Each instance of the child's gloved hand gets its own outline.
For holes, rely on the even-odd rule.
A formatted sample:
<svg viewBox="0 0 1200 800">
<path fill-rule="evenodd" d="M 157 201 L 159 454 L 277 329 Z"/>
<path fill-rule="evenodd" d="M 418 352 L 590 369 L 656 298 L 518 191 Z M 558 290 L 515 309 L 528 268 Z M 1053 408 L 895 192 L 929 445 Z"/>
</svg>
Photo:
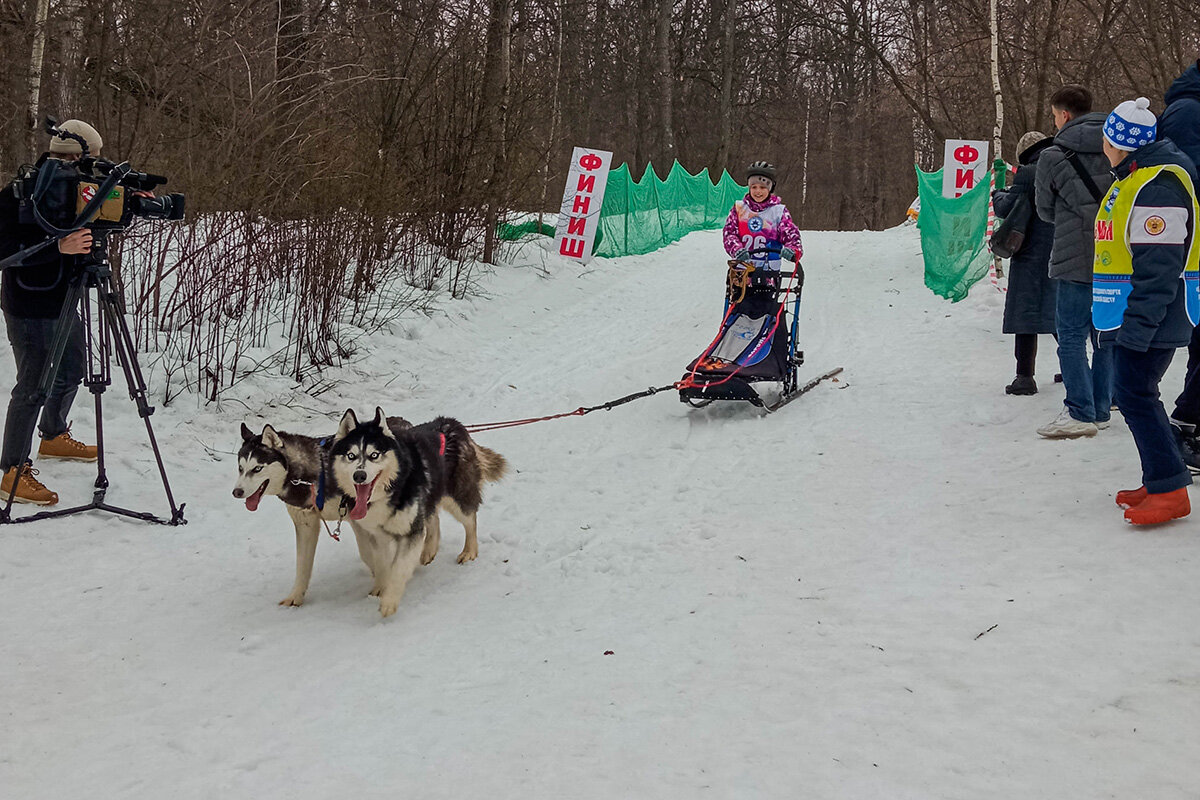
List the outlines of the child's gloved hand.
<svg viewBox="0 0 1200 800">
<path fill-rule="evenodd" d="M 749 252 L 746 248 L 742 248 L 734 255 L 734 259 L 738 261 L 749 261 Z"/>
<path fill-rule="evenodd" d="M 783 259 L 788 260 L 794 262 L 796 261 L 796 255 L 794 251 L 790 248 L 785 246 L 780 249 L 780 254 Z"/>
</svg>

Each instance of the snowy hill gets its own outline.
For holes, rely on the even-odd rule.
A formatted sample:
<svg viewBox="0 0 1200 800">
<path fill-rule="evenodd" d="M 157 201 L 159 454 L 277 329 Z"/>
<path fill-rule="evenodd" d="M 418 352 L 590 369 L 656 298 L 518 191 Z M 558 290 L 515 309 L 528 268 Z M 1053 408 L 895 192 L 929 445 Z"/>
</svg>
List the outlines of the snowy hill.
<svg viewBox="0 0 1200 800">
<path fill-rule="evenodd" d="M 1061 407 L 1052 342 L 1044 336 L 1036 397 L 1007 398 L 1012 340 L 1000 334 L 1001 296 L 985 283 L 955 306 L 924 289 L 915 229 L 878 233 L 806 233 L 802 380 L 837 365 L 846 372 L 769 418 L 745 404 L 690 410 L 669 393 L 604 412 L 478 435 L 516 469 L 485 495 L 478 562 L 455 565 L 462 528 L 446 517 L 438 560 L 418 570 L 395 617 L 381 621 L 349 530 L 339 543 L 323 536 L 305 606 L 277 607 L 293 582 L 294 534 L 280 502 L 268 498 L 253 515 L 232 498 L 239 422 L 317 434 L 331 432 L 347 405 L 421 420 L 448 413 L 470 424 L 567 411 L 673 381 L 716 332 L 724 266 L 717 232 L 700 232 L 656 254 L 573 266 L 529 243 L 483 283 L 484 294 L 373 336 L 330 391 L 313 399 L 268 376 L 246 381 L 218 408 L 185 400 L 152 418 L 190 524 L 174 530 L 100 515 L 0 528 L 0 711 L 0 795 L 16 798 L 472 798 L 1187 798 L 1200 786 L 1199 538 L 1194 520 L 1145 531 L 1125 526 L 1112 495 L 1140 483 L 1135 447 L 1121 420 L 1092 440 L 1044 442 L 1033 432 Z M 134 407 L 116 390 L 107 395 L 113 503 L 166 512 Z M 71 504 L 89 499 L 93 466 L 41 464 L 41 478 Z M 76 434 L 92 442 L 89 395 L 79 395 Z M 1163 384 L 1170 397 L 1182 381 L 1182 356 Z M 0 386 L 12 386 L 11 354 L 3 347 Z"/>
</svg>

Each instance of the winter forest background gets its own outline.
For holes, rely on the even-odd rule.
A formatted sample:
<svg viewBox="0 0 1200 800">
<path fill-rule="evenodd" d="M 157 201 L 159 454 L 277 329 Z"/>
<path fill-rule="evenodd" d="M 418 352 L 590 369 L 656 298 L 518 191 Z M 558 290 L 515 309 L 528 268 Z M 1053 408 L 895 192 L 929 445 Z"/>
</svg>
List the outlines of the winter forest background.
<svg viewBox="0 0 1200 800">
<path fill-rule="evenodd" d="M 188 193 L 189 226 L 140 225 L 115 256 L 143 352 L 155 354 L 165 400 L 188 388 L 212 400 L 245 373 L 269 365 L 306 382 L 353 351 L 353 330 L 370 330 L 434 291 L 466 292 L 475 260 L 495 261 L 494 222 L 516 212 L 555 210 L 572 145 L 609 149 L 639 177 L 651 162 L 662 177 L 676 158 L 690 171 L 728 169 L 739 179 L 747 161 L 765 157 L 780 165 L 781 189 L 801 228 L 850 230 L 895 225 L 915 193 L 913 162 L 934 169 L 945 137 L 990 139 L 994 122 L 987 0 L 590 0 L 579 2 L 524 0 L 242 0 L 1 0 L 0 45 L 8 56 L 0 81 L 0 166 L 7 175 L 41 151 L 46 139 L 34 126 L 43 113 L 90 120 L 106 138 L 105 154 L 172 177 L 166 190 Z M 1052 130 L 1046 98 L 1062 83 L 1079 82 L 1092 88 L 1102 109 L 1141 93 L 1155 100 L 1200 49 L 1200 7 L 1188 0 L 1005 0 L 999 6 L 999 73 L 1005 108 L 1004 156 L 1028 129 Z"/>
</svg>

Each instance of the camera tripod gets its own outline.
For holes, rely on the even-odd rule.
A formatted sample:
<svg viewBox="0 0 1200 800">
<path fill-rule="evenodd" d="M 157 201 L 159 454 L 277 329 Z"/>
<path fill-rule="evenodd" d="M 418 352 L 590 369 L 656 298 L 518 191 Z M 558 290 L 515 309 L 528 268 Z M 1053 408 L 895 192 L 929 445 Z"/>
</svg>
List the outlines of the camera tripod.
<svg viewBox="0 0 1200 800">
<path fill-rule="evenodd" d="M 48 400 L 66 348 L 76 308 L 80 311 L 86 353 L 87 371 L 82 382 L 95 397 L 96 438 L 98 454 L 98 473 L 91 502 L 77 507 L 45 511 L 17 518 L 10 516 L 18 483 L 14 478 L 12 489 L 4 495 L 0 523 L 21 523 L 66 516 L 93 510 L 100 510 L 149 522 L 172 525 L 186 524 L 183 514 L 184 504 L 176 505 L 168 480 L 162 458 L 149 418 L 155 410 L 147 401 L 145 381 L 136 357 L 133 339 L 125 319 L 123 297 L 113 288 L 111 266 L 107 257 L 107 231 L 96 230 L 93 252 L 81 258 L 80 272 L 71 278 L 47 359 L 40 377 L 37 393 L 40 409 Z M 114 353 L 123 371 L 130 396 L 143 420 L 171 511 L 169 519 L 112 505 L 105 501 L 109 482 L 105 467 L 102 395 L 112 382 L 111 359 Z M 18 464 L 25 464 L 32 446 L 31 442 Z"/>
</svg>

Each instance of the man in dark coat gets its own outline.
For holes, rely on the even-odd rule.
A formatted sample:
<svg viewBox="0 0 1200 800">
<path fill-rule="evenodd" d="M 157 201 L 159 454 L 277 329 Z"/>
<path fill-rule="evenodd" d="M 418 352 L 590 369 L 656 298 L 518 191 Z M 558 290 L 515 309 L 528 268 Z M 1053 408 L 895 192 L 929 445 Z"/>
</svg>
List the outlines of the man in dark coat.
<svg viewBox="0 0 1200 800">
<path fill-rule="evenodd" d="M 1125 520 L 1134 524 L 1157 524 L 1188 515 L 1191 507 L 1186 488 L 1193 480 L 1177 449 L 1169 420 L 1159 396 L 1159 384 L 1176 351 L 1190 340 L 1195 322 L 1200 318 L 1200 243 L 1196 234 L 1200 207 L 1195 194 L 1196 170 L 1191 161 L 1169 141 L 1155 141 L 1157 120 L 1149 110 L 1149 100 L 1143 97 L 1119 104 L 1105 121 L 1103 145 L 1116 179 L 1096 216 L 1093 320 L 1103 339 L 1114 341 L 1115 387 L 1118 405 L 1137 446 L 1142 468 L 1142 487 L 1117 493 L 1117 504 L 1125 508 Z"/>
<path fill-rule="evenodd" d="M 1003 320 L 1003 333 L 1015 335 L 1016 378 L 1006 388 L 1006 394 L 1031 395 L 1038 391 L 1034 377 L 1039 334 L 1055 334 L 1055 314 L 1056 282 L 1048 277 L 1048 268 L 1054 237 L 1054 226 L 1042 220 L 1033 212 L 1036 166 L 1042 152 L 1054 142 L 1041 131 L 1030 131 L 1023 135 L 1017 145 L 1018 168 L 1011 187 L 996 192 L 993 196 L 993 206 L 997 216 L 1007 218 L 1014 213 L 1021 215 L 1028 212 L 1022 245 L 1011 257 Z"/>
<path fill-rule="evenodd" d="M 1200 61 L 1190 65 L 1173 83 L 1163 97 L 1168 106 L 1159 121 L 1158 134 L 1160 139 L 1169 139 L 1196 165 L 1200 166 Z M 1200 421 L 1200 327 L 1193 331 L 1188 347 L 1188 360 L 1184 389 L 1177 399 L 1174 411 L 1171 416 L 1182 458 L 1193 472 L 1200 472 L 1200 441 L 1196 439 L 1197 425 Z"/>
<path fill-rule="evenodd" d="M 97 461 L 98 450 L 71 437 L 68 415 L 87 366 L 83 326 L 77 311 L 69 314 L 66 346 L 48 397 L 38 395 L 41 375 L 49 355 L 71 278 L 76 274 L 78 258 L 92 248 L 92 233 L 85 228 L 59 239 L 58 243 L 26 256 L 20 263 L 4 270 L 0 290 L 0 303 L 16 367 L 16 378 L 7 412 L 0 461 L 0 504 L 6 502 L 15 485 L 14 501 L 39 505 L 54 505 L 59 496 L 41 483 L 31 461 L 26 458 L 36 426 L 42 435 L 37 454 L 42 459 Z M 0 260 L 46 240 L 47 234 L 36 224 L 22 223 L 13 185 L 0 189 Z M 39 168 L 50 158 L 73 162 L 82 156 L 82 147 L 74 140 L 55 137 L 37 164 Z M 66 120 L 58 128 L 83 137 L 92 155 L 99 155 L 103 141 L 93 126 L 78 120 Z"/>
<path fill-rule="evenodd" d="M 1067 85 L 1051 96 L 1051 108 L 1058 131 L 1053 144 L 1039 157 L 1034 184 L 1037 214 L 1056 228 L 1048 275 L 1058 281 L 1056 300 L 1056 322 L 1060 368 L 1066 393 L 1064 408 L 1054 420 L 1038 429 L 1039 435 L 1049 438 L 1092 436 L 1109 425 L 1112 389 L 1112 348 L 1100 345 L 1091 322 L 1092 263 L 1094 250 L 1093 225 L 1099 206 L 1098 198 L 1111 185 L 1112 177 L 1101 144 L 1105 114 L 1091 113 L 1092 96 L 1083 86 Z M 1094 349 L 1090 364 L 1087 353 L 1089 339 Z"/>
</svg>

